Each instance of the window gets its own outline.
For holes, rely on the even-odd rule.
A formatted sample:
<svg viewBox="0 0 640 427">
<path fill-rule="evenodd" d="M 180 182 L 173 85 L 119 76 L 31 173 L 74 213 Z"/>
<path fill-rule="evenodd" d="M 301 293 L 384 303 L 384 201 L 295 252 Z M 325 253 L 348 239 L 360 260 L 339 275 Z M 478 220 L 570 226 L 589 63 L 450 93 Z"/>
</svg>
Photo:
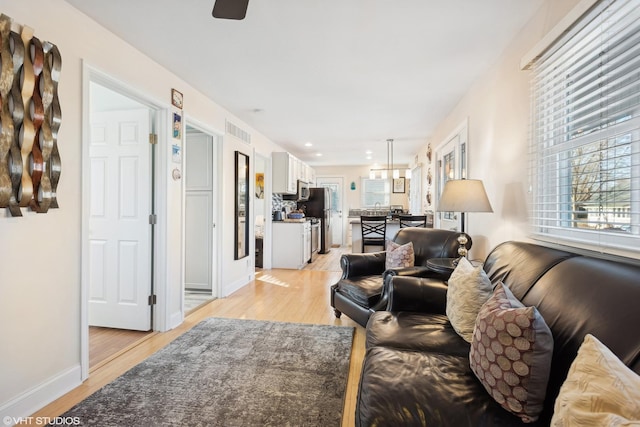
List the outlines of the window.
<svg viewBox="0 0 640 427">
<path fill-rule="evenodd" d="M 534 235 L 544 239 L 568 240 L 580 246 L 594 247 L 607 252 L 639 252 L 640 214 L 640 2 L 625 0 L 600 1 L 593 10 L 579 21 L 567 35 L 535 62 L 532 87 L 533 105 L 533 123 L 531 143 L 532 224 Z"/>
<path fill-rule="evenodd" d="M 390 179 L 376 179 L 362 178 L 362 198 L 361 203 L 363 208 L 373 208 L 377 206 L 390 206 Z"/>
</svg>

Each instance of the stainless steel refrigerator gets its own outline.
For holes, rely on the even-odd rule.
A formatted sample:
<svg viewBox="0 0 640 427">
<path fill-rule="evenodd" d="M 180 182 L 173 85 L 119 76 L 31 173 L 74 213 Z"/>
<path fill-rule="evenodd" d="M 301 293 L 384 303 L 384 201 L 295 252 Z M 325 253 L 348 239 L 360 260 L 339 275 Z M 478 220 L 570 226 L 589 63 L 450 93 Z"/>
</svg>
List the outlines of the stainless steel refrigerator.
<svg viewBox="0 0 640 427">
<path fill-rule="evenodd" d="M 306 205 L 306 215 L 309 217 L 315 217 L 320 219 L 320 248 L 319 253 L 324 254 L 329 252 L 332 244 L 331 227 L 331 217 L 332 213 L 331 204 L 331 193 L 329 188 L 322 187 L 320 188 L 311 188 L 310 193 L 309 200 L 303 203 Z"/>
</svg>

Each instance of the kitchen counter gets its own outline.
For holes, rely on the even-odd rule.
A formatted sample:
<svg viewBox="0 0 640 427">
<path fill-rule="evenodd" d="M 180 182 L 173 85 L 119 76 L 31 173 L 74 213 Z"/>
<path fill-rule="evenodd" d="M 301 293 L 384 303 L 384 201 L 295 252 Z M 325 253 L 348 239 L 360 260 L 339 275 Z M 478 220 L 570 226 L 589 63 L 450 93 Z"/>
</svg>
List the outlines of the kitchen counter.
<svg viewBox="0 0 640 427">
<path fill-rule="evenodd" d="M 361 217 L 349 217 L 349 223 L 352 224 L 359 224 L 361 223 L 360 218 Z M 399 224 L 399 220 L 397 219 L 387 219 L 387 225 L 392 224 Z"/>
<path fill-rule="evenodd" d="M 349 221 L 351 226 L 352 250 L 353 253 L 362 253 L 362 232 L 360 219 L 353 219 Z M 387 220 L 386 233 L 386 240 L 392 240 L 400 228 L 399 225 L 399 220 Z M 385 251 L 384 247 L 367 246 L 366 252 L 370 252 Z"/>
<path fill-rule="evenodd" d="M 301 221 L 294 220 L 292 221 L 272 221 L 272 228 L 273 232 L 272 241 L 272 268 L 301 269 L 306 265 L 311 256 L 311 222 L 303 220 Z"/>
</svg>

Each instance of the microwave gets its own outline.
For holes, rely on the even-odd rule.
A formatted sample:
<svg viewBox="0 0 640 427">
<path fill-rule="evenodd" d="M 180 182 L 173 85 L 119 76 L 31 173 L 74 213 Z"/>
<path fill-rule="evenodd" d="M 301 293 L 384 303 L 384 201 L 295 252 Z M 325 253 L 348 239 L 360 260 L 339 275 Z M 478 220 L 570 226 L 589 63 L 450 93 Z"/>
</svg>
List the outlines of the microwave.
<svg viewBox="0 0 640 427">
<path fill-rule="evenodd" d="M 310 187 L 308 183 L 298 179 L 297 184 L 297 191 L 296 195 L 297 201 L 307 201 L 309 200 L 310 192 Z"/>
</svg>

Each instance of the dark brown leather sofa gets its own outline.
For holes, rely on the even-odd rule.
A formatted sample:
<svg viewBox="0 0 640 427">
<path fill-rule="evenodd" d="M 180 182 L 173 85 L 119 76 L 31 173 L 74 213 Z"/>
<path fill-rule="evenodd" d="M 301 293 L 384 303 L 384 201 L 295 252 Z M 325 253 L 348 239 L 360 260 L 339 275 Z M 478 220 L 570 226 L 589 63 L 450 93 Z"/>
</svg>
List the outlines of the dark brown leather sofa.
<svg viewBox="0 0 640 427">
<path fill-rule="evenodd" d="M 387 296 L 383 285 L 388 278 L 396 275 L 426 277 L 440 277 L 426 266 L 429 259 L 434 258 L 451 258 L 456 257 L 459 246 L 457 239 L 460 233 L 454 231 L 416 227 L 407 227 L 399 230 L 393 240 L 397 244 L 402 245 L 412 241 L 415 255 L 414 267 L 385 269 L 386 257 L 386 251 L 367 253 L 355 253 L 342 255 L 340 262 L 343 273 L 339 281 L 331 287 L 331 304 L 337 318 L 343 313 L 363 326 L 367 324 L 370 315 L 375 311 L 385 309 L 387 302 Z M 465 246 L 469 249 L 472 244 L 471 236 L 466 235 L 468 241 Z"/>
<path fill-rule="evenodd" d="M 442 280 L 406 277 L 392 277 L 387 310 L 374 313 L 367 324 L 366 349 L 357 401 L 356 426 L 545 426 L 550 424 L 554 402 L 578 349 L 587 333 L 593 334 L 616 354 L 632 370 L 640 375 L 640 266 L 593 258 L 522 242 L 507 242 L 496 247 L 487 257 L 483 268 L 493 283 L 501 280 L 526 306 L 536 306 L 552 332 L 554 348 L 550 377 L 542 416 L 537 422 L 525 424 L 499 406 L 488 394 L 470 369 L 469 360 L 470 345 L 455 333 L 445 314 L 447 285 Z"/>
</svg>

